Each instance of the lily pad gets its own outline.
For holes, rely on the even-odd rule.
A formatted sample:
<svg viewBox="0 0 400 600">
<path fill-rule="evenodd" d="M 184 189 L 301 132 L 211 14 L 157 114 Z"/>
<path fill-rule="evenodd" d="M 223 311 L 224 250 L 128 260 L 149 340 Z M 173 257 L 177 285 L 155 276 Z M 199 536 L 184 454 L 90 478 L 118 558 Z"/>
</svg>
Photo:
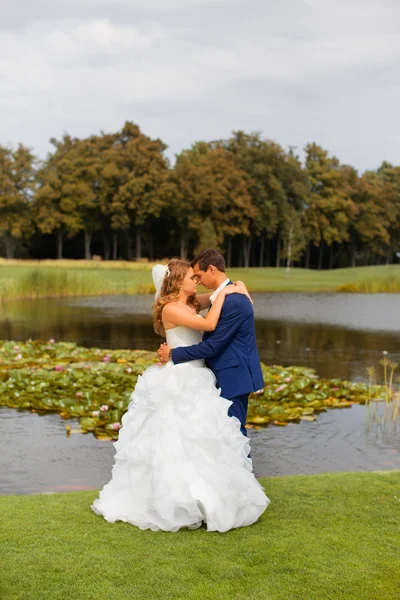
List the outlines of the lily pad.
<svg viewBox="0 0 400 600">
<path fill-rule="evenodd" d="M 118 436 L 118 426 L 129 405 L 131 393 L 140 374 L 158 361 L 155 353 L 145 351 L 113 350 L 80 347 L 73 343 L 56 343 L 36 340 L 25 342 L 0 341 L 0 405 L 41 413 L 58 412 L 63 419 L 79 418 L 82 432 L 91 432 L 100 439 L 115 440 Z M 365 403 L 384 397 L 383 388 L 338 380 L 320 379 L 312 369 L 302 367 L 262 366 L 265 387 L 262 393 L 250 395 L 247 422 L 258 428 L 273 424 L 280 426 L 304 420 L 314 421 L 318 413 L 329 409 L 350 407 L 354 403 Z"/>
</svg>

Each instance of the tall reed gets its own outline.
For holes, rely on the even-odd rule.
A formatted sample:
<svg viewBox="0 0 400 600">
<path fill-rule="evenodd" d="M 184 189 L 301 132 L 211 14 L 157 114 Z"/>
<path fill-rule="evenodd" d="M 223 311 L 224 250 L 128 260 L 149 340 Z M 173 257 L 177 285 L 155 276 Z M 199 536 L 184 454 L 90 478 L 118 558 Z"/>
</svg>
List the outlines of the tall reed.
<svg viewBox="0 0 400 600">
<path fill-rule="evenodd" d="M 19 266 L 8 268 L 3 266 L 0 272 L 0 299 L 5 300 L 16 298 L 64 297 L 69 296 L 85 296 L 113 294 L 149 294 L 154 292 L 151 276 L 151 272 L 148 268 L 140 270 L 120 269 L 115 268 L 106 270 L 101 268 L 63 268 L 42 266 L 34 267 Z M 8 272 L 12 269 L 12 273 L 3 272 L 5 268 Z"/>
<path fill-rule="evenodd" d="M 383 377 L 384 381 L 382 394 L 381 398 L 375 398 L 371 400 L 372 395 L 371 392 L 376 385 L 376 370 L 372 367 L 368 368 L 369 381 L 367 406 L 368 404 L 367 423 L 367 429 L 370 430 L 373 422 L 384 428 L 391 424 L 396 429 L 398 420 L 400 416 L 400 385 L 396 390 L 393 383 L 394 379 L 394 375 L 398 365 L 385 358 L 379 362 L 383 369 Z M 396 380 L 400 384 L 400 376 Z"/>
<path fill-rule="evenodd" d="M 351 283 L 347 283 L 338 287 L 337 292 L 354 293 L 366 293 L 370 294 L 377 293 L 400 293 L 400 277 L 391 276 L 386 279 L 381 280 L 377 279 L 369 279 L 358 282 Z"/>
</svg>

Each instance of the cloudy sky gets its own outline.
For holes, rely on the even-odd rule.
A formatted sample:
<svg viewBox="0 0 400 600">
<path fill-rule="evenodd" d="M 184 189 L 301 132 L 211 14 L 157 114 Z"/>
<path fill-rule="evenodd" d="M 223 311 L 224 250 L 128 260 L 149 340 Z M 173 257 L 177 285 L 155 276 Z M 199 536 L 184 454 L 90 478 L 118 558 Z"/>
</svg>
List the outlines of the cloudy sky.
<svg viewBox="0 0 400 600">
<path fill-rule="evenodd" d="M 66 131 L 80 138 L 95 132 L 119 130 L 125 120 L 135 121 L 147 135 L 161 138 L 168 144 L 170 157 L 195 141 L 228 137 L 233 130 L 259 131 L 284 146 L 295 145 L 300 152 L 307 142 L 315 141 L 346 162 L 361 170 L 378 167 L 383 158 L 400 165 L 400 0 L 0 0 L 0 145 L 16 144 L 20 141 L 29 146 L 42 158 L 49 149 L 49 137 L 60 137 Z"/>
</svg>

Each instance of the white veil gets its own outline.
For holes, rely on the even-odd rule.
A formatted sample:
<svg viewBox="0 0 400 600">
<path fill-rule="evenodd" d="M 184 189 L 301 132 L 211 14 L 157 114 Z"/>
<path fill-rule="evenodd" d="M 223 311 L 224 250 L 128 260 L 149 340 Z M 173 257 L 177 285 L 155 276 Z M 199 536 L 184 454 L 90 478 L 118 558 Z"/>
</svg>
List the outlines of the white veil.
<svg viewBox="0 0 400 600">
<path fill-rule="evenodd" d="M 153 281 L 156 291 L 155 295 L 155 299 L 156 301 L 159 295 L 160 295 L 162 284 L 163 282 L 168 269 L 168 267 L 160 264 L 158 264 L 153 267 L 152 271 L 152 275 Z"/>
</svg>

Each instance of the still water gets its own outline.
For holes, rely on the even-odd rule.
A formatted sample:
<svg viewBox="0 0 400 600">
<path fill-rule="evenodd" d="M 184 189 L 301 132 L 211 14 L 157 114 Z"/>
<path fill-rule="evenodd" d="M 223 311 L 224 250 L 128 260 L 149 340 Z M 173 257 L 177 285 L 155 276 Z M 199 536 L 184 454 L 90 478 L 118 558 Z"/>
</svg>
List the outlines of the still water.
<svg viewBox="0 0 400 600">
<path fill-rule="evenodd" d="M 400 296 L 394 295 L 271 294 L 253 294 L 260 359 L 268 364 L 303 365 L 314 368 L 321 377 L 338 377 L 355 381 L 366 380 L 366 369 L 370 366 L 378 367 L 384 353 L 392 360 L 400 363 Z M 273 427 L 250 431 L 254 469 L 257 475 L 271 476 L 332 471 L 400 469 L 400 435 L 394 428 L 366 427 L 367 407 L 355 406 L 350 409 L 329 411 L 320 415 L 316 422 L 296 424 L 283 428 Z M 96 440 L 92 435 L 73 434 L 67 438 L 65 434 L 65 422 L 57 415 L 42 416 L 1 408 L 0 416 L 0 494 L 33 493 L 98 488 L 108 480 L 114 452 L 113 443 Z M 0 305 L 0 338 L 17 340 L 54 338 L 58 341 L 74 341 L 81 345 L 108 348 L 133 348 L 154 350 L 161 340 L 153 331 L 150 316 L 152 297 L 108 297 L 21 301 Z"/>
<path fill-rule="evenodd" d="M 269 426 L 265 429 L 249 430 L 254 471 L 257 476 L 274 476 L 300 474 L 309 474 L 338 471 L 366 471 L 400 469 L 400 435 L 389 425 L 386 430 L 375 426 L 369 430 L 365 425 L 366 407 L 354 406 L 350 409 L 332 410 L 320 415 L 316 422 L 303 422 L 282 427 Z M 76 433 L 66 437 L 64 420 L 55 414 L 43 416 L 0 407 L 1 444 L 0 449 L 0 494 L 28 494 L 97 489 L 102 487 L 110 478 L 115 446 L 111 442 L 97 440 L 93 435 Z M 80 428 L 77 422 L 68 421 L 73 428 Z"/>
<path fill-rule="evenodd" d="M 366 368 L 377 365 L 386 351 L 393 360 L 400 361 L 400 295 L 394 294 L 361 295 L 355 294 L 253 294 L 258 344 L 261 360 L 267 364 L 304 365 L 314 368 L 321 377 L 361 380 L 366 378 Z M 80 345 L 107 348 L 125 348 L 155 350 L 163 339 L 153 332 L 151 317 L 152 296 L 107 296 L 103 297 L 60 299 L 47 299 L 0 304 L 0 339 L 12 339 L 17 340 L 54 338 L 58 341 L 73 341 Z"/>
</svg>

